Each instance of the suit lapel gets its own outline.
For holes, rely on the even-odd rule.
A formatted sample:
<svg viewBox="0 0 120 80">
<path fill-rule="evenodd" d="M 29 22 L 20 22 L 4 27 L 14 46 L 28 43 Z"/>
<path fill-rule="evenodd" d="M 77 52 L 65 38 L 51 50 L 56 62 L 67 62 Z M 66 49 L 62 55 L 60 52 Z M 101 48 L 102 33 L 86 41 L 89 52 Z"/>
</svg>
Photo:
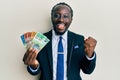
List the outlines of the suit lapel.
<svg viewBox="0 0 120 80">
<path fill-rule="evenodd" d="M 53 65 L 52 52 L 52 30 L 49 32 L 48 32 L 46 36 L 50 39 L 50 41 L 47 46 L 47 54 L 48 58 L 49 66 L 51 70 L 51 74 L 53 71 Z"/>
<path fill-rule="evenodd" d="M 47 52 L 48 56 L 49 66 L 51 70 L 52 73 L 53 69 L 53 65 L 52 52 L 52 41 L 50 41 L 50 43 L 48 45 Z"/>
<path fill-rule="evenodd" d="M 71 60 L 73 49 L 74 42 L 73 38 L 74 40 L 73 36 L 74 37 L 72 33 L 69 31 L 68 32 L 68 42 L 67 46 L 68 44 L 67 55 L 67 71 L 69 69 Z"/>
</svg>

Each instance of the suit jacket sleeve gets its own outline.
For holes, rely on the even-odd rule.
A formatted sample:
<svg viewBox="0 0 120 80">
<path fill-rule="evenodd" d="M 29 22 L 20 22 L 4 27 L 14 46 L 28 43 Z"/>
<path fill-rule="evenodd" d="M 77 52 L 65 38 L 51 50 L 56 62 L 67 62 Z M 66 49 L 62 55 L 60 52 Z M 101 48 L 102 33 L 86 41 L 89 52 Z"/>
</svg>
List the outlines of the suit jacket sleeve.
<svg viewBox="0 0 120 80">
<path fill-rule="evenodd" d="M 95 57 L 95 58 L 91 60 L 88 60 L 86 56 L 84 56 L 82 61 L 81 68 L 83 72 L 87 74 L 91 74 L 94 70 L 96 65 L 96 53 L 94 51 Z"/>
<path fill-rule="evenodd" d="M 27 65 L 27 70 L 30 74 L 35 75 L 37 75 L 40 71 L 40 65 L 36 70 L 32 71 L 32 69 L 28 66 Z"/>
</svg>

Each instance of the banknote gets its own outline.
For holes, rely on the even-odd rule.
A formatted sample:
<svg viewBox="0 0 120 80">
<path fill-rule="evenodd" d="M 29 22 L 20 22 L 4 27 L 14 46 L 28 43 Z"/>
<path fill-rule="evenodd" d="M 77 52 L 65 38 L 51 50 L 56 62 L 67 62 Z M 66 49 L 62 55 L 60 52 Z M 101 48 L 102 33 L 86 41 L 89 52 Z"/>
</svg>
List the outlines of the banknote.
<svg viewBox="0 0 120 80">
<path fill-rule="evenodd" d="M 34 38 L 37 32 L 31 32 L 31 40 Z"/>
<path fill-rule="evenodd" d="M 31 40 L 31 32 L 26 32 L 24 35 L 25 41 L 27 45 Z"/>
<path fill-rule="evenodd" d="M 29 45 L 29 42 L 32 40 L 31 37 L 32 32 L 27 32 L 23 34 L 22 33 L 21 38 L 22 42 L 25 47 L 28 43 Z"/>
<path fill-rule="evenodd" d="M 35 36 L 32 41 L 32 47 L 38 50 L 38 51 L 42 50 L 43 47 L 50 41 L 46 36 L 41 33 L 37 32 Z"/>
<path fill-rule="evenodd" d="M 39 32 L 33 32 L 35 31 L 31 32 L 27 32 L 21 35 L 21 38 L 22 42 L 26 49 L 30 48 L 31 47 L 37 49 L 38 51 L 42 50 L 43 47 L 50 41 L 46 36 Z"/>
<path fill-rule="evenodd" d="M 21 39 L 24 46 L 26 45 L 25 38 L 24 39 L 24 35 L 25 34 L 21 35 Z"/>
</svg>

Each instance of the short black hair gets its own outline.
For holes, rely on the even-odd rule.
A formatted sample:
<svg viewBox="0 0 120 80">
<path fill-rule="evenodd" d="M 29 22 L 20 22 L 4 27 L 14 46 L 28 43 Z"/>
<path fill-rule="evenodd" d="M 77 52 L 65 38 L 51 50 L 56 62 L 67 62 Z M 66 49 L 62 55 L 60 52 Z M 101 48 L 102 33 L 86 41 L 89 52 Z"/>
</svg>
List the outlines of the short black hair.
<svg viewBox="0 0 120 80">
<path fill-rule="evenodd" d="M 68 4 L 64 2 L 61 2 L 59 3 L 54 6 L 53 7 L 51 11 L 51 16 L 52 16 L 55 8 L 60 5 L 64 5 L 68 7 L 69 7 L 71 13 L 71 17 L 73 17 L 73 11 L 71 7 L 70 8 L 70 4 L 69 6 Z"/>
</svg>

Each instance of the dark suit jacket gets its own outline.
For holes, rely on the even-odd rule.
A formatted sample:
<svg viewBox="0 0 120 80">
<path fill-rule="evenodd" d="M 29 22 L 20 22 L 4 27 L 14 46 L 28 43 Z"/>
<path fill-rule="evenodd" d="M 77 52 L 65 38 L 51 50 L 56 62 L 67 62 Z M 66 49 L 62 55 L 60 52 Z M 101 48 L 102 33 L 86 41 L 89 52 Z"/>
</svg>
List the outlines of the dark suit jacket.
<svg viewBox="0 0 120 80">
<path fill-rule="evenodd" d="M 82 80 L 80 75 L 80 71 L 81 69 L 84 73 L 88 74 L 92 73 L 95 67 L 96 60 L 96 56 L 93 60 L 88 60 L 85 55 L 84 50 L 84 37 L 82 36 L 69 31 L 68 32 L 68 47 L 67 51 L 68 49 L 67 58 L 67 76 L 68 80 Z M 52 52 L 52 31 L 50 31 L 44 34 L 44 35 L 48 37 L 50 40 L 50 41 L 39 53 L 37 57 L 38 60 L 40 64 L 40 66 L 39 70 L 35 72 L 36 73 L 31 72 L 29 68 L 27 68 L 28 72 L 32 74 L 33 75 L 35 75 L 39 73 L 40 70 L 41 74 L 40 80 L 53 80 L 53 67 Z"/>
</svg>

